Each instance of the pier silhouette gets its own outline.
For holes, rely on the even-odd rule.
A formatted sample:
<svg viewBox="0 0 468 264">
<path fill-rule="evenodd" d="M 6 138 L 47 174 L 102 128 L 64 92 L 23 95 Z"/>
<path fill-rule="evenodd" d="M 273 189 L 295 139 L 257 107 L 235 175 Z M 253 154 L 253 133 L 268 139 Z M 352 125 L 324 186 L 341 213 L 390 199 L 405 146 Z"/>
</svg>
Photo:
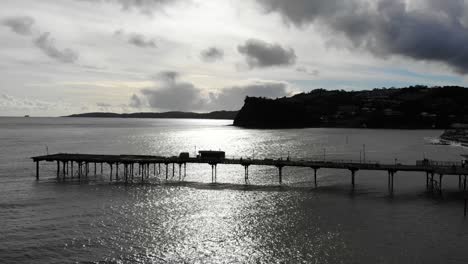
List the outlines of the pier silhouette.
<svg viewBox="0 0 468 264">
<path fill-rule="evenodd" d="M 165 166 L 165 179 L 169 180 L 170 165 L 172 169 L 172 179 L 175 175 L 175 166 L 178 165 L 178 180 L 184 180 L 187 170 L 187 164 L 206 164 L 211 166 L 212 172 L 211 179 L 213 183 L 217 182 L 217 165 L 222 164 L 243 166 L 245 171 L 245 184 L 249 184 L 249 166 L 267 166 L 276 167 L 278 171 L 278 183 L 282 185 L 283 167 L 304 167 L 313 169 L 314 186 L 318 187 L 317 175 L 320 168 L 346 170 L 350 172 L 351 187 L 354 189 L 356 182 L 356 175 L 359 170 L 376 171 L 388 171 L 388 190 L 390 194 L 394 194 L 394 178 L 397 172 L 421 172 L 426 174 L 426 190 L 442 193 L 443 176 L 458 176 L 458 188 L 466 191 L 468 170 L 462 163 L 451 162 L 417 161 L 415 165 L 410 165 L 398 163 L 392 164 L 385 164 L 373 161 L 359 161 L 309 160 L 277 159 L 229 158 L 212 156 L 189 157 L 185 155 L 169 157 L 145 155 L 105 155 L 60 153 L 50 155 L 31 157 L 36 164 L 36 179 L 39 180 L 40 174 L 40 161 L 57 162 L 57 179 L 69 177 L 88 177 L 91 168 L 97 176 L 99 166 L 100 174 L 103 175 L 103 165 L 109 166 L 109 180 L 129 183 L 141 178 L 142 183 L 152 176 L 161 175 L 161 166 Z"/>
</svg>

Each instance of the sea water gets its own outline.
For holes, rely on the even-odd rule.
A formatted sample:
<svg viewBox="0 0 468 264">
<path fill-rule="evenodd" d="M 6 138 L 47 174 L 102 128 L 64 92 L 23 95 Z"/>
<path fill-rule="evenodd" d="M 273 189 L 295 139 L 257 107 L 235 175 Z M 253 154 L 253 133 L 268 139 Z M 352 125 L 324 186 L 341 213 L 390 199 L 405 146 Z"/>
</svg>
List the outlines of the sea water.
<svg viewBox="0 0 468 264">
<path fill-rule="evenodd" d="M 346 170 L 318 169 L 318 189 L 313 186 L 313 170 L 309 168 L 283 168 L 283 185 L 278 185 L 278 170 L 273 167 L 251 166 L 249 170 L 250 185 L 244 185 L 244 168 L 238 165 L 218 165 L 218 184 L 211 184 L 211 166 L 200 164 L 188 164 L 186 178 L 179 182 L 177 165 L 174 178 L 170 166 L 169 181 L 165 181 L 165 175 L 152 175 L 149 183 L 122 184 L 109 181 L 108 166 L 104 166 L 104 175 L 90 175 L 88 179 L 57 181 L 55 163 L 41 162 L 41 179 L 35 180 L 35 165 L 29 157 L 50 153 L 137 154 L 174 156 L 187 151 L 192 157 L 199 150 L 224 150 L 228 157 L 339 160 L 412 164 L 423 158 L 458 162 L 467 151 L 463 147 L 434 145 L 430 142 L 443 132 L 436 130 L 388 130 L 312 128 L 308 129 L 258 130 L 233 127 L 230 120 L 51 118 L 0 118 L 0 263 L 293 263 L 468 263 L 468 220 L 463 217 L 463 196 L 458 190 L 458 176 L 444 177 L 443 196 L 427 193 L 425 187 L 425 173 L 398 172 L 395 176 L 395 195 L 389 197 L 386 172 L 357 171 L 356 186 L 352 191 L 350 172 Z"/>
</svg>

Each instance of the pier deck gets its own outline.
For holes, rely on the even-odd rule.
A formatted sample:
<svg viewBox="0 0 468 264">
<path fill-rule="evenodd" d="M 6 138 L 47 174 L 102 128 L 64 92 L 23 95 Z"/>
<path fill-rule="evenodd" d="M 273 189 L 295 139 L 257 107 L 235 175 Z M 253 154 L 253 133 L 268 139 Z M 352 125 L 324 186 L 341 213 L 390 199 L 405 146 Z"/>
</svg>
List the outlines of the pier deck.
<svg viewBox="0 0 468 264">
<path fill-rule="evenodd" d="M 97 174 L 97 164 L 100 164 L 101 175 L 103 171 L 102 165 L 107 163 L 110 167 L 110 180 L 112 180 L 114 175 L 116 180 L 119 180 L 119 168 L 123 166 L 123 180 L 127 182 L 134 179 L 135 174 L 141 177 L 142 181 L 149 178 L 151 164 L 153 168 L 154 175 L 159 175 L 161 172 L 161 164 L 166 165 L 166 180 L 168 177 L 168 166 L 172 164 L 172 176 L 174 176 L 176 163 L 179 167 L 179 179 L 181 179 L 182 165 L 184 168 L 184 178 L 186 174 L 186 165 L 192 163 L 211 165 L 212 171 L 212 181 L 216 183 L 217 164 L 225 164 L 240 165 L 244 167 L 245 171 L 245 180 L 248 184 L 249 177 L 248 170 L 249 166 L 272 166 L 278 168 L 279 183 L 282 184 L 282 168 L 287 166 L 292 167 L 305 167 L 314 169 L 314 182 L 317 187 L 317 172 L 320 168 L 337 169 L 343 169 L 351 171 L 351 183 L 354 188 L 355 182 L 355 175 L 358 170 L 388 171 L 388 182 L 389 192 L 393 194 L 393 180 L 395 173 L 399 171 L 418 172 L 426 173 L 426 188 L 429 190 L 439 189 L 440 193 L 442 189 L 442 179 L 444 175 L 457 175 L 459 178 L 459 188 L 466 190 L 466 180 L 468 173 L 468 168 L 454 163 L 447 163 L 442 165 L 424 164 L 409 165 L 396 163 L 397 164 L 382 164 L 378 162 L 368 162 L 309 160 L 259 159 L 241 158 L 225 158 L 221 159 L 193 158 L 169 157 L 145 155 L 105 155 L 60 153 L 48 155 L 32 157 L 33 161 L 36 162 L 36 178 L 39 179 L 39 163 L 42 161 L 57 163 L 57 178 L 59 178 L 61 166 L 63 178 L 67 175 L 73 176 L 73 165 L 77 164 L 77 177 L 87 176 L 89 172 L 89 165 L 94 163 L 94 174 Z M 134 170 L 134 165 L 138 165 L 138 174 Z M 433 178 L 435 174 L 439 176 L 438 181 Z M 158 170 L 155 169 L 158 164 Z"/>
</svg>

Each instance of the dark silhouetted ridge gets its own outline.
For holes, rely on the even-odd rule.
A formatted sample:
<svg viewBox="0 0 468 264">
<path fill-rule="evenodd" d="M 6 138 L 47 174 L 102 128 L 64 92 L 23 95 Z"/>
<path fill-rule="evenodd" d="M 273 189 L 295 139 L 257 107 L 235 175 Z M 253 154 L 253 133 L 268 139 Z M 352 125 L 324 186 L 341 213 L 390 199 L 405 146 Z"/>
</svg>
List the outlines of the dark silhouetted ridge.
<svg viewBox="0 0 468 264">
<path fill-rule="evenodd" d="M 442 129 L 450 127 L 453 123 L 468 123 L 468 88 L 453 86 L 435 87 L 419 86 L 412 86 L 405 88 L 386 88 L 363 91 L 352 91 L 316 89 L 308 93 L 303 93 L 288 97 L 273 99 L 250 97 L 246 97 L 244 105 L 234 120 L 234 125 L 249 128 L 290 128 L 313 127 L 356 127 L 379 128 L 411 129 L 434 128 Z"/>
<path fill-rule="evenodd" d="M 88 117 L 111 118 L 176 118 L 199 119 L 234 119 L 238 111 L 216 111 L 208 113 L 203 113 L 183 112 L 174 111 L 170 112 L 163 112 L 161 113 L 149 112 L 131 113 L 123 114 L 103 112 L 94 112 L 90 113 L 76 114 L 68 116 L 69 117 Z"/>
</svg>

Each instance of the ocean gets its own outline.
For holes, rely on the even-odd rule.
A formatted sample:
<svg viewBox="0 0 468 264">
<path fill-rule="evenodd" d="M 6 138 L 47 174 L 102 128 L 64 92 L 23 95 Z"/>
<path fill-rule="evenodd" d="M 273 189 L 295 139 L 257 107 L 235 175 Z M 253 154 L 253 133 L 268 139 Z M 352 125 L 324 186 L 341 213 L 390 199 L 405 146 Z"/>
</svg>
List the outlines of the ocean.
<svg viewBox="0 0 468 264">
<path fill-rule="evenodd" d="M 468 263 L 468 219 L 463 217 L 463 200 L 458 188 L 458 177 L 448 176 L 444 178 L 444 195 L 425 193 L 425 174 L 398 172 L 395 176 L 395 193 L 393 197 L 388 196 L 386 172 L 357 171 L 356 188 L 352 192 L 350 172 L 341 170 L 318 169 L 318 189 L 313 187 L 313 170 L 308 168 L 283 168 L 283 185 L 278 184 L 277 168 L 251 166 L 249 171 L 250 185 L 244 185 L 244 168 L 238 165 L 218 165 L 218 183 L 211 184 L 211 169 L 209 165 L 187 164 L 187 178 L 181 183 L 176 176 L 167 181 L 161 176 L 152 176 L 150 183 L 109 183 L 106 166 L 104 175 L 57 182 L 54 163 L 41 163 L 41 179 L 35 180 L 35 165 L 29 157 L 51 153 L 138 154 L 174 156 L 184 151 L 193 155 L 199 150 L 224 150 L 227 157 L 347 160 L 360 160 L 412 164 L 424 158 L 447 161 L 459 161 L 468 151 L 463 147 L 430 144 L 443 130 L 390 130 L 317 128 L 273 130 L 244 129 L 231 126 L 231 120 L 56 118 L 15 118 L 1 117 L 0 123 L 0 263 Z"/>
</svg>

